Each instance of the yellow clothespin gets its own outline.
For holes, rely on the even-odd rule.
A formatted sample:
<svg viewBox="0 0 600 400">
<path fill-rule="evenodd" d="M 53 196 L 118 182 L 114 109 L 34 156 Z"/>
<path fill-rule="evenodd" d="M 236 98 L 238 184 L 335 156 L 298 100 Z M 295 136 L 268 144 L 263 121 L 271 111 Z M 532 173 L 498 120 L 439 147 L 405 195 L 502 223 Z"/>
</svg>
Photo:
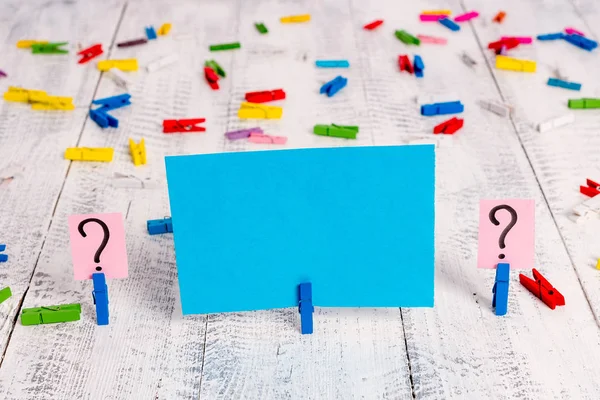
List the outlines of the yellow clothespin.
<svg viewBox="0 0 600 400">
<path fill-rule="evenodd" d="M 311 17 L 310 14 L 305 14 L 303 15 L 298 15 L 282 17 L 280 18 L 280 22 L 283 23 L 298 23 L 305 22 L 309 21 Z"/>
<path fill-rule="evenodd" d="M 522 72 L 536 72 L 536 62 L 533 61 L 517 59 L 505 56 L 498 55 L 496 58 L 496 68 L 499 69 L 510 70 Z"/>
<path fill-rule="evenodd" d="M 118 69 L 122 71 L 138 71 L 138 66 L 137 59 L 126 59 L 122 60 L 106 60 L 98 62 L 97 66 L 100 71 L 107 71 L 113 68 Z"/>
<path fill-rule="evenodd" d="M 32 101 L 31 98 L 40 99 L 48 96 L 47 95 L 46 92 L 42 91 L 35 90 L 31 90 L 10 86 L 7 92 L 4 93 L 4 99 L 8 101 L 19 102 L 23 102 L 27 103 Z"/>
<path fill-rule="evenodd" d="M 79 147 L 75 148 L 67 148 L 65 152 L 65 159 L 71 160 L 84 161 L 100 161 L 109 162 L 113 159 L 114 149 L 110 148 L 92 148 Z"/>
<path fill-rule="evenodd" d="M 32 109 L 37 110 L 74 110 L 75 108 L 72 97 L 46 96 L 36 101 L 32 99 L 36 98 L 34 97 L 29 99 L 32 103 Z"/>
<path fill-rule="evenodd" d="M 245 102 L 243 102 L 238 112 L 238 117 L 242 119 L 280 119 L 282 115 L 282 108 L 273 106 L 265 106 L 261 104 Z"/>
<path fill-rule="evenodd" d="M 145 143 L 143 137 L 137 145 L 133 139 L 129 138 L 129 147 L 133 162 L 135 166 L 144 165 L 147 163 L 146 154 Z"/>
<path fill-rule="evenodd" d="M 597 263 L 596 268 L 600 270 L 600 258 L 599 258 Z"/>
<path fill-rule="evenodd" d="M 46 44 L 50 42 L 46 41 L 28 40 L 27 40 L 21 40 L 16 43 L 17 48 L 30 48 L 35 44 Z"/>
<path fill-rule="evenodd" d="M 167 35 L 170 31 L 172 27 L 172 24 L 170 23 L 165 23 L 158 29 L 157 34 L 160 35 Z"/>
<path fill-rule="evenodd" d="M 422 11 L 421 14 L 428 15 L 451 15 L 451 10 L 443 9 L 441 10 L 430 10 Z"/>
</svg>

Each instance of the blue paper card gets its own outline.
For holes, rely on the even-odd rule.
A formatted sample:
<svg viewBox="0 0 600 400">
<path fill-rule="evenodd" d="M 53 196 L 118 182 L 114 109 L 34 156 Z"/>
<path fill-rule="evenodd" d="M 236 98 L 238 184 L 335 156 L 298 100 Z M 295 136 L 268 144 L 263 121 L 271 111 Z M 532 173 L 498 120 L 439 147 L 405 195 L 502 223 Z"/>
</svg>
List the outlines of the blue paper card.
<svg viewBox="0 0 600 400">
<path fill-rule="evenodd" d="M 248 152 L 166 157 L 167 176 L 183 314 L 198 314 L 280 308 L 298 306 L 298 285 L 303 282 L 312 282 L 314 305 L 328 307 L 399 307 L 434 306 L 434 242 L 435 154 L 433 145 L 331 148 Z"/>
</svg>

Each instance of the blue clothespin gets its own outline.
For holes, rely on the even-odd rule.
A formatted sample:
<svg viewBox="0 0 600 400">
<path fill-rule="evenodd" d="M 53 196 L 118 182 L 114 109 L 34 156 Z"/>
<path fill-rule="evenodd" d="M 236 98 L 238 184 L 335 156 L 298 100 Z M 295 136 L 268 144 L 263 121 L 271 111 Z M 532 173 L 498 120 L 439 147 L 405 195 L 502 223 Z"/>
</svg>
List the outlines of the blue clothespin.
<svg viewBox="0 0 600 400">
<path fill-rule="evenodd" d="M 415 55 L 413 63 L 413 67 L 415 75 L 418 78 L 422 78 L 423 76 L 424 64 L 420 56 L 419 55 Z"/>
<path fill-rule="evenodd" d="M 165 219 L 149 220 L 147 222 L 147 229 L 149 234 L 151 235 L 167 233 L 173 233 L 172 222 L 172 218 L 163 218 Z"/>
<path fill-rule="evenodd" d="M 126 106 L 131 105 L 130 99 L 132 95 L 126 94 L 119 95 L 105 98 L 92 101 L 92 105 L 93 104 L 102 106 L 96 110 L 101 110 L 105 112 L 120 108 Z"/>
<path fill-rule="evenodd" d="M 145 30 L 147 37 L 150 40 L 152 40 L 157 38 L 157 35 L 153 26 L 148 26 L 150 27 L 146 27 Z"/>
<path fill-rule="evenodd" d="M 592 40 L 582 36 L 575 34 L 564 35 L 564 40 L 576 46 L 588 51 L 591 51 L 598 46 L 598 43 Z"/>
<path fill-rule="evenodd" d="M 330 81 L 324 84 L 320 89 L 320 94 L 326 93 L 328 97 L 331 97 L 336 94 L 336 93 L 347 85 L 347 79 L 341 76 L 337 76 L 337 77 Z"/>
<path fill-rule="evenodd" d="M 312 286 L 310 282 L 306 283 L 301 283 L 299 286 L 299 310 L 301 321 L 301 334 L 313 334 L 313 317 L 314 307 L 312 303 Z"/>
<path fill-rule="evenodd" d="M 505 315 L 507 312 L 508 298 L 509 284 L 510 264 L 506 263 L 497 264 L 496 272 L 495 283 L 493 287 L 493 294 L 492 307 L 495 307 L 495 315 L 500 316 Z"/>
<path fill-rule="evenodd" d="M 552 40 L 563 39 L 565 35 L 565 34 L 561 32 L 557 32 L 559 33 L 556 33 L 540 35 L 537 36 L 537 39 L 541 41 L 547 41 Z"/>
<path fill-rule="evenodd" d="M 581 84 L 572 82 L 565 81 L 560 79 L 553 78 L 549 78 L 547 85 L 557 87 L 578 91 L 581 89 Z"/>
<path fill-rule="evenodd" d="M 316 67 L 325 68 L 349 68 L 350 64 L 347 60 L 317 60 L 315 63 Z"/>
<path fill-rule="evenodd" d="M 0 262 L 6 262 L 8 259 L 8 255 L 4 254 L 0 254 Z M 5 251 L 6 247 L 6 245 L 4 244 L 0 244 L 0 252 L 1 252 Z"/>
<path fill-rule="evenodd" d="M 89 115 L 91 119 L 95 122 L 102 128 L 106 128 L 109 126 L 116 128 L 118 127 L 118 120 L 110 115 L 106 112 L 103 112 L 101 108 L 96 110 L 90 110 Z"/>
<path fill-rule="evenodd" d="M 448 18 L 444 18 L 438 21 L 440 22 L 440 23 L 449 29 L 453 31 L 458 31 L 460 30 L 460 26 Z"/>
<path fill-rule="evenodd" d="M 92 293 L 94 301 L 96 307 L 97 325 L 109 325 L 108 290 L 104 273 L 93 273 L 92 275 L 93 285 L 94 289 Z"/>
<path fill-rule="evenodd" d="M 453 101 L 455 102 L 434 103 L 421 106 L 421 114 L 425 116 L 431 116 L 438 115 L 451 114 L 462 113 L 464 110 L 464 105 L 459 101 Z"/>
</svg>

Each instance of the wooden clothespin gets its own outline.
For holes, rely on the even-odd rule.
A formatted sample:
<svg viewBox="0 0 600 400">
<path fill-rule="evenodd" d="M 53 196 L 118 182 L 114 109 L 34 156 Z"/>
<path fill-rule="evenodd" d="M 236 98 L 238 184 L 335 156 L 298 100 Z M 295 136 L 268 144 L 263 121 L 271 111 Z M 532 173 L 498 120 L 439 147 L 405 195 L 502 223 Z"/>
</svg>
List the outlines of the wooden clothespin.
<svg viewBox="0 0 600 400">
<path fill-rule="evenodd" d="M 214 90 L 218 90 L 219 88 L 218 82 L 219 78 L 217 74 L 213 69 L 209 67 L 205 67 L 204 69 L 205 75 L 205 77 L 210 87 Z"/>
<path fill-rule="evenodd" d="M 93 148 L 78 147 L 74 148 L 67 148 L 65 152 L 65 159 L 71 160 L 84 161 L 94 161 L 109 162 L 113 159 L 114 149 L 110 148 Z"/>
<path fill-rule="evenodd" d="M 67 44 L 69 42 L 56 42 L 54 43 L 35 43 L 31 45 L 33 55 L 34 54 L 67 54 L 69 51 L 61 48 L 60 47 Z"/>
<path fill-rule="evenodd" d="M 565 300 L 563 295 L 556 289 L 535 269 L 532 269 L 533 275 L 533 280 L 523 274 L 519 274 L 520 283 L 533 294 L 540 299 L 549 307 L 554 310 L 557 306 L 561 306 L 565 305 Z"/>
<path fill-rule="evenodd" d="M 173 233 L 172 219 L 169 217 L 163 218 L 165 219 L 149 220 L 147 222 L 147 229 L 149 234 L 152 235 L 167 233 Z"/>
<path fill-rule="evenodd" d="M 506 263 L 497 264 L 496 272 L 495 283 L 493 287 L 493 294 L 492 307 L 495 307 L 495 315 L 500 316 L 505 315 L 507 312 L 508 298 L 509 284 L 510 264 Z"/>
<path fill-rule="evenodd" d="M 21 319 L 22 325 L 26 326 L 44 324 L 75 321 L 80 320 L 81 306 L 78 303 L 74 304 L 69 304 L 22 309 Z"/>
<path fill-rule="evenodd" d="M 238 112 L 238 117 L 242 119 L 280 119 L 282 115 L 283 111 L 281 107 L 268 106 L 264 106 L 260 104 L 245 102 L 243 102 Z"/>
<path fill-rule="evenodd" d="M 249 92 L 245 94 L 246 101 L 253 103 L 263 103 L 272 101 L 281 100 L 286 98 L 285 92 L 281 89 L 274 89 L 276 90 L 253 92 Z"/>
<path fill-rule="evenodd" d="M 180 132 L 184 133 L 189 132 L 202 132 L 206 131 L 206 128 L 197 125 L 206 121 L 206 118 L 199 118 L 195 119 L 166 120 L 163 121 L 163 133 L 173 133 Z"/>
<path fill-rule="evenodd" d="M 581 193 L 590 197 L 593 197 L 599 194 L 600 194 L 600 184 L 597 183 L 587 178 L 586 182 L 586 186 L 580 186 L 580 191 Z"/>
<path fill-rule="evenodd" d="M 93 299 L 96 306 L 96 310 L 97 322 L 98 325 L 108 325 L 109 323 L 108 290 L 104 273 L 92 273 L 93 287 L 94 289 L 92 293 Z"/>
<path fill-rule="evenodd" d="M 298 288 L 299 296 L 299 310 L 301 321 L 301 334 L 313 334 L 313 317 L 314 307 L 312 301 L 312 286 L 310 282 L 307 283 L 301 283 Z"/>
<path fill-rule="evenodd" d="M 77 53 L 79 55 L 83 57 L 78 61 L 79 64 L 83 64 L 100 55 L 103 53 L 102 45 L 100 44 L 96 44 L 88 48 L 82 50 Z"/>
<path fill-rule="evenodd" d="M 446 121 L 445 121 L 438 125 L 434 127 L 433 133 L 436 134 L 442 133 L 445 134 L 453 134 L 457 131 L 462 128 L 464 123 L 464 119 L 459 119 L 455 117 L 451 119 Z"/>
<path fill-rule="evenodd" d="M 106 60 L 98 62 L 97 67 L 100 71 L 107 71 L 112 68 L 116 68 L 122 71 L 138 71 L 138 64 L 137 59 L 124 59 L 122 60 Z"/>
<path fill-rule="evenodd" d="M 138 145 L 133 139 L 129 138 L 129 145 L 130 151 L 132 158 L 132 160 L 135 166 L 144 165 L 147 163 L 145 144 L 143 137 Z"/>
</svg>

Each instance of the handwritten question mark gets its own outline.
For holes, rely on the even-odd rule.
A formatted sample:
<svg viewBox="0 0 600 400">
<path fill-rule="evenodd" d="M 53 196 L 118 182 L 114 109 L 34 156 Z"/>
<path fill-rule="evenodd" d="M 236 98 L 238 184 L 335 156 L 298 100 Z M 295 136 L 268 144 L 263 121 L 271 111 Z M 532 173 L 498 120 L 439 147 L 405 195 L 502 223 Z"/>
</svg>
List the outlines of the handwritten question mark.
<svg viewBox="0 0 600 400">
<path fill-rule="evenodd" d="M 506 247 L 505 243 L 505 239 L 507 235 L 517 222 L 518 218 L 517 213 L 513 208 L 505 204 L 499 205 L 491 209 L 489 214 L 489 218 L 492 223 L 497 226 L 500 224 L 495 215 L 499 210 L 505 210 L 509 212 L 511 216 L 511 221 L 504 229 L 501 234 L 499 238 L 499 245 L 500 249 L 504 249 Z M 505 259 L 505 255 L 501 253 L 498 257 L 501 259 Z"/>
<path fill-rule="evenodd" d="M 78 230 L 82 237 L 88 237 L 84 230 L 84 227 L 87 223 L 92 222 L 99 224 L 103 230 L 103 239 L 95 254 L 94 259 L 95 262 L 98 263 L 100 262 L 100 257 L 108 242 L 110 237 L 110 233 L 107 225 L 102 221 L 96 218 L 89 218 L 80 222 L 78 226 Z M 96 268 L 97 272 L 102 270 L 102 266 L 97 266 Z"/>
</svg>

